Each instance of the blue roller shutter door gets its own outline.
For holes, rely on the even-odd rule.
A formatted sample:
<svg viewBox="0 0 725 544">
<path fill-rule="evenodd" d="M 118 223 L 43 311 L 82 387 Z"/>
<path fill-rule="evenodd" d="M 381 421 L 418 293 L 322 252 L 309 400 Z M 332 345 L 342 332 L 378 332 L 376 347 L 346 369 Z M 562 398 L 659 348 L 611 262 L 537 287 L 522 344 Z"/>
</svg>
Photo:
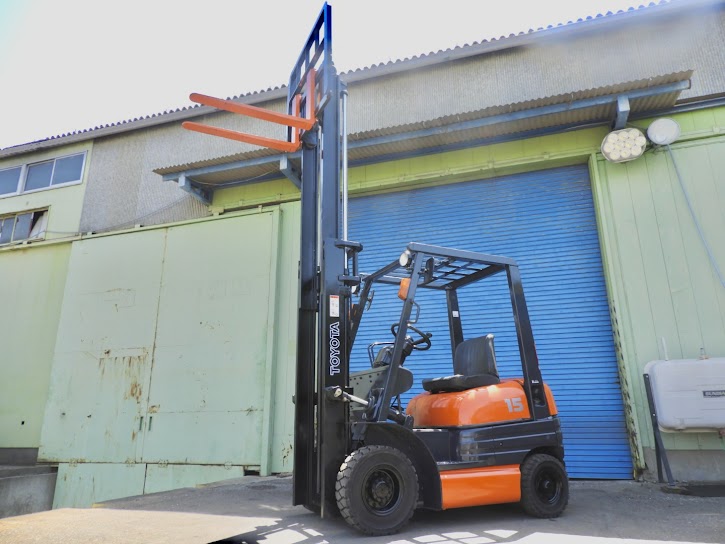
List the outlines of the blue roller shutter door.
<svg viewBox="0 0 725 544">
<path fill-rule="evenodd" d="M 477 181 L 357 198 L 350 201 L 350 239 L 362 242 L 365 248 L 360 255 L 361 271 L 371 271 L 396 259 L 409 241 L 416 241 L 514 257 L 520 266 L 543 376 L 554 392 L 564 430 L 567 466 L 571 477 L 623 479 L 632 477 L 632 466 L 610 320 L 588 172 L 586 166 L 575 166 Z M 521 375 L 518 349 L 505 276 L 469 287 L 461 302 L 465 337 L 494 332 L 499 371 L 502 377 Z M 452 366 L 444 299 L 439 293 L 425 292 L 416 297 L 421 306 L 419 328 L 433 332 L 433 349 L 411 355 L 406 364 L 417 377 L 413 389 L 402 398 L 405 402 L 420 391 L 421 378 L 450 375 Z M 391 341 L 390 325 L 399 317 L 400 303 L 393 288 L 377 288 L 373 305 L 363 321 L 353 355 L 353 369 L 369 368 L 366 346 L 373 341 Z"/>
</svg>

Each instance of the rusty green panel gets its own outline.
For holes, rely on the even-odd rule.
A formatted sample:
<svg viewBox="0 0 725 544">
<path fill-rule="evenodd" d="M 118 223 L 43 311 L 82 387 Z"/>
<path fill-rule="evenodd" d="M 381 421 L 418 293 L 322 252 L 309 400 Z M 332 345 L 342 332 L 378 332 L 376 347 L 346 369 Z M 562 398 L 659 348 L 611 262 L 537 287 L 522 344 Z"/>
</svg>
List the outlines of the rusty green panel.
<svg viewBox="0 0 725 544">
<path fill-rule="evenodd" d="M 149 411 L 144 440 L 143 459 L 148 462 L 204 464 L 260 464 L 268 325 L 271 265 L 273 250 L 272 237 L 273 213 L 259 213 L 169 228 L 165 257 L 149 403 Z"/>
<path fill-rule="evenodd" d="M 652 448 L 652 434 L 642 376 L 644 366 L 648 361 L 665 357 L 663 345 L 666 344 L 669 358 L 697 358 L 701 347 L 712 356 L 725 354 L 725 288 L 720 282 L 699 236 L 670 157 L 664 151 L 650 152 L 641 159 L 623 164 L 608 163 L 600 158 L 597 162 L 597 175 L 593 181 L 611 300 L 615 313 L 628 384 L 628 396 L 640 430 L 639 445 Z M 674 144 L 672 148 L 697 218 L 721 270 L 725 270 L 725 175 L 725 137 L 716 137 L 688 140 L 685 132 L 682 141 Z M 704 434 L 665 434 L 666 447 L 674 449 L 710 449 L 714 447 Z M 677 117 L 681 125 L 696 127 L 700 115 L 686 114 Z"/>
<path fill-rule="evenodd" d="M 99 464 L 95 463 L 73 464 L 63 463 L 59 465 L 54 499 L 53 508 L 85 508 L 99 502 L 142 494 L 143 490 L 146 466 L 142 464 L 117 464 L 107 463 Z"/>
<path fill-rule="evenodd" d="M 154 340 L 162 262 L 166 234 L 163 229 L 144 232 L 84 240 L 73 244 L 53 363 L 49 396 L 41 439 L 40 458 L 47 461 L 120 462 L 135 461 L 140 455 L 140 437 L 144 424 Z"/>
<path fill-rule="evenodd" d="M 0 366 L 2 374 L 0 378 L 0 448 L 37 448 L 40 442 L 41 430 L 51 373 L 51 366 L 71 247 L 69 243 L 0 251 L 0 329 L 1 347 Z"/>
<path fill-rule="evenodd" d="M 160 412 L 149 416 L 149 426 L 145 438 L 143 452 L 144 461 L 154 462 L 189 463 L 193 464 L 204 463 L 229 463 L 258 466 L 260 462 L 261 420 L 262 415 L 259 409 L 250 409 L 249 411 L 209 412 L 197 411 L 173 413 Z M 182 390 L 189 386 L 180 380 L 165 386 L 171 388 L 176 385 Z"/>
<path fill-rule="evenodd" d="M 154 493 L 187 487 L 192 487 L 241 477 L 245 475 L 243 467 L 235 466 L 199 465 L 147 464 L 144 493 Z"/>
</svg>

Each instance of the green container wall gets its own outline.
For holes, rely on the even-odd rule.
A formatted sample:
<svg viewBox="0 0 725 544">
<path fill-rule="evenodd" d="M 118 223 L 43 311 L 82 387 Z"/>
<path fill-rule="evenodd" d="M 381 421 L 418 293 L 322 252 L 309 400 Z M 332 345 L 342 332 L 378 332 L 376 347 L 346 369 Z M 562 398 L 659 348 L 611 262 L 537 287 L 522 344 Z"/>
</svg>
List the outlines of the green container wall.
<svg viewBox="0 0 725 544">
<path fill-rule="evenodd" d="M 298 204 L 289 204 L 274 208 L 169 226 L 83 239 L 73 243 L 41 441 L 40 460 L 60 463 L 55 507 L 87 506 L 93 502 L 241 476 L 249 469 L 263 473 L 291 471 L 292 417 L 293 369 L 295 356 Z M 94 479 L 103 485 L 91 486 Z"/>
<path fill-rule="evenodd" d="M 39 448 L 42 422 L 47 399 L 52 357 L 55 345 L 57 325 L 62 305 L 63 293 L 71 247 L 69 243 L 56 244 L 0 250 L 0 448 Z"/>
<path fill-rule="evenodd" d="M 709 356 L 725 356 L 725 288 L 720 282 L 698 234 L 670 157 L 663 151 L 649 151 L 639 160 L 613 165 L 597 155 L 592 173 L 612 315 L 617 335 L 617 345 L 624 363 L 623 376 L 627 384 L 625 391 L 639 450 L 653 447 L 653 438 L 642 374 L 646 362 L 664 358 L 663 339 L 670 359 L 697 358 L 702 347 Z M 699 222 L 721 270 L 725 269 L 725 136 L 725 107 L 674 116 L 682 128 L 682 137 L 671 146 Z M 716 433 L 664 433 L 665 448 L 675 450 L 720 450 L 722 444 Z M 649 123 L 636 123 L 644 129 Z"/>
</svg>

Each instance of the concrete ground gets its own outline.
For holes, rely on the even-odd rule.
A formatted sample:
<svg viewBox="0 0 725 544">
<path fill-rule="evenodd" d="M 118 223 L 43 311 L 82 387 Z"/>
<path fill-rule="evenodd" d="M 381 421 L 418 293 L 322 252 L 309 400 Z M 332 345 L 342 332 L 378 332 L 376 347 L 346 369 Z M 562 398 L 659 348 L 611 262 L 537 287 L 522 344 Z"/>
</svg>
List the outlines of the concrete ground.
<svg viewBox="0 0 725 544">
<path fill-rule="evenodd" d="M 542 520 L 528 517 L 514 504 L 437 512 L 419 511 L 401 534 L 385 537 L 363 537 L 352 530 L 341 519 L 323 520 L 301 507 L 291 507 L 291 477 L 247 477 L 211 485 L 106 502 L 91 509 L 63 509 L 0 520 L 0 543 L 85 544 L 196 544 L 223 543 L 308 544 L 360 542 L 371 544 L 422 544 L 429 543 L 496 544 L 582 544 L 725 543 L 725 497 L 700 497 L 663 493 L 659 485 L 632 482 L 572 481 L 569 507 L 560 519 Z"/>
</svg>

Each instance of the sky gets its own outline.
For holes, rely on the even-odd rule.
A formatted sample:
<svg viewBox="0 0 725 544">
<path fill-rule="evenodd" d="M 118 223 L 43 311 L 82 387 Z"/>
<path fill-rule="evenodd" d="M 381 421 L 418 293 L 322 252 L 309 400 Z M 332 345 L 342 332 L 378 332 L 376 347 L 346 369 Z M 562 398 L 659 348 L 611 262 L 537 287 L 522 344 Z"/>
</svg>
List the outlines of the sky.
<svg viewBox="0 0 725 544">
<path fill-rule="evenodd" d="M 191 105 L 187 95 L 197 92 L 225 98 L 285 84 L 294 63 L 323 4 L 322 0 L 197 0 L 0 0 L 0 149 L 45 138 Z M 333 27 L 333 60 L 341 72 L 479 41 L 639 5 L 633 0 L 331 0 Z"/>
</svg>

